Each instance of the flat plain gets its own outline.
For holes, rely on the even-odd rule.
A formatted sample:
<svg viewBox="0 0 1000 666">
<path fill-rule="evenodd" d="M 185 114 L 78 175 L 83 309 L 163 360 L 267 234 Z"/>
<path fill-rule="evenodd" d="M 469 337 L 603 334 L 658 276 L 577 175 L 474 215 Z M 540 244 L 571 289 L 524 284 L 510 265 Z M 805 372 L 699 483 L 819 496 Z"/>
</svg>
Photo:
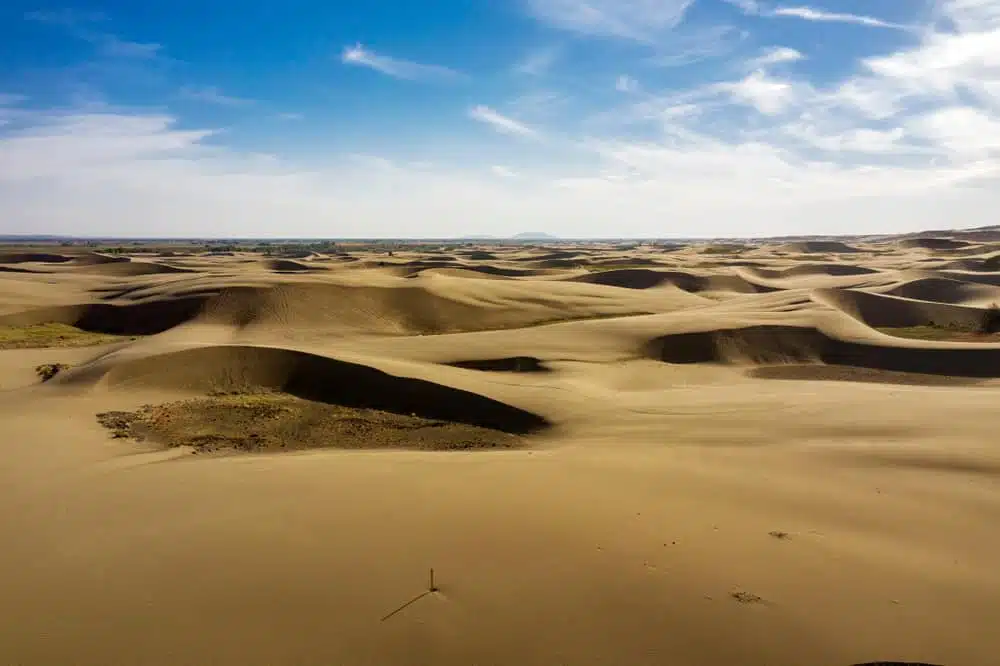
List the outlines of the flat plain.
<svg viewBox="0 0 1000 666">
<path fill-rule="evenodd" d="M 0 248 L 0 504 L 0 664 L 520 664 L 835 666 L 884 661 L 976 666 L 995 663 L 1000 652 L 1000 381 L 1000 244 L 943 237 L 702 245 L 583 243 L 376 246 L 342 243 L 322 251 L 209 251 L 136 245 L 114 253 L 74 245 Z"/>
</svg>

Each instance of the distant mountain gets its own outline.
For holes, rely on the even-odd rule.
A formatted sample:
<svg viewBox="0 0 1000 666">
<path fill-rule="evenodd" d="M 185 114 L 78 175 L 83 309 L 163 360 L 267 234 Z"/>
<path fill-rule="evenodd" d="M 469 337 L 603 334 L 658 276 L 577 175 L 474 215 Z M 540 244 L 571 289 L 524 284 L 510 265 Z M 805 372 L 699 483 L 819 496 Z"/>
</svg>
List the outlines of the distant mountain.
<svg viewBox="0 0 1000 666">
<path fill-rule="evenodd" d="M 512 236 L 513 239 L 522 240 L 558 240 L 558 237 L 542 232 L 523 232 Z"/>
</svg>

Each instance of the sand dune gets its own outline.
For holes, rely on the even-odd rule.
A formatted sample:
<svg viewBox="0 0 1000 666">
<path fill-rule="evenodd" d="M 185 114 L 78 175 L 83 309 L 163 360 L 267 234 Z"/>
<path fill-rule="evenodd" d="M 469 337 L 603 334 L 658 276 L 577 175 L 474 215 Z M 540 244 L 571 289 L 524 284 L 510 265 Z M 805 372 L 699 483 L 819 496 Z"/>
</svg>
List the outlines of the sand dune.
<svg viewBox="0 0 1000 666">
<path fill-rule="evenodd" d="M 701 275 L 689 272 L 645 269 L 619 269 L 592 273 L 568 278 L 572 281 L 632 289 L 647 289 L 668 284 L 673 285 L 684 291 L 695 293 L 705 291 L 729 291 L 739 293 L 756 293 L 774 290 L 734 275 Z"/>
<path fill-rule="evenodd" d="M 924 278 L 903 283 L 884 293 L 892 295 L 921 300 L 948 303 L 962 303 L 1000 301 L 1000 287 L 991 286 L 944 278 Z"/>
<path fill-rule="evenodd" d="M 190 269 L 161 263 L 133 261 L 121 262 L 82 264 L 77 270 L 89 273 L 118 277 L 134 277 L 148 275 L 168 274 L 189 273 Z"/>
<path fill-rule="evenodd" d="M 858 248 L 839 241 L 803 241 L 788 243 L 778 246 L 776 250 L 784 252 L 791 252 L 807 254 L 810 253 L 857 253 L 863 251 Z"/>
<path fill-rule="evenodd" d="M 148 335 L 162 332 L 191 320 L 200 313 L 205 299 L 197 298 L 181 298 L 124 305 L 100 303 L 39 308 L 0 316 L 0 326 L 23 326 L 53 322 L 69 324 L 87 331 L 123 335 Z"/>
<path fill-rule="evenodd" d="M 846 289 L 844 290 L 820 290 L 814 295 L 818 301 L 840 310 L 872 327 L 905 327 L 930 325 L 968 327 L 974 327 L 981 321 L 984 309 L 942 302 L 922 301 L 900 297 Z"/>
<path fill-rule="evenodd" d="M 389 375 L 374 368 L 325 357 L 282 349 L 240 346 L 216 346 L 191 349 L 126 361 L 113 365 L 103 377 L 109 387 L 131 390 L 148 387 L 202 392 L 268 388 L 309 400 L 354 407 L 373 409 L 481 426 L 514 433 L 529 433 L 547 427 L 545 419 L 476 394 L 421 380 Z M 93 381 L 95 375 L 84 366 L 57 379 L 63 383 L 72 383 L 78 375 Z"/>
<path fill-rule="evenodd" d="M 750 270 L 766 279 L 778 279 L 791 277 L 812 276 L 828 276 L 832 277 L 866 275 L 877 274 L 879 271 L 867 267 L 854 265 L 825 263 L 826 264 L 801 264 L 778 270 L 770 270 L 757 267 L 750 267 Z"/>
<path fill-rule="evenodd" d="M 844 665 L 901 661 L 977 666 L 996 662 L 998 574 L 1000 338 L 976 333 L 1000 288 L 988 249 L 971 246 L 969 255 L 929 256 L 927 238 L 875 242 L 807 241 L 662 248 L 633 243 L 392 247 L 344 243 L 345 254 L 268 257 L 248 251 L 167 256 L 164 246 L 113 258 L 76 247 L 12 247 L 0 257 L 0 417 L 4 425 L 0 526 L 0 664 L 515 664 Z M 80 346 L 34 344 L 30 334 L 68 329 Z M 900 337 L 909 328 L 933 331 L 933 340 Z M 59 364 L 59 372 L 44 382 L 38 368 Z"/>
<path fill-rule="evenodd" d="M 58 254 L 36 252 L 6 252 L 0 254 L 0 264 L 39 263 L 64 263 L 72 261 L 72 257 Z"/>
<path fill-rule="evenodd" d="M 272 259 L 265 262 L 265 267 L 270 270 L 278 272 L 293 272 L 302 271 L 323 270 L 322 266 L 311 265 L 289 259 Z"/>
<path fill-rule="evenodd" d="M 783 326 L 755 326 L 736 329 L 724 329 L 694 333 L 671 334 L 652 340 L 649 349 L 651 355 L 666 362 L 679 364 L 718 362 L 757 365 L 801 364 L 810 362 L 903 373 L 965 377 L 1000 377 L 1000 345 L 979 348 L 960 344 L 944 348 L 931 348 L 889 339 L 883 344 L 869 344 L 837 339 L 815 329 Z"/>
<path fill-rule="evenodd" d="M 949 238 L 925 237 L 918 237 L 920 238 L 905 239 L 899 242 L 900 247 L 909 248 L 919 248 L 933 250 L 952 250 L 964 248 L 972 244 L 968 242 Z"/>
<path fill-rule="evenodd" d="M 941 264 L 938 268 L 950 269 L 962 271 L 995 272 L 1000 271 L 1000 255 L 992 255 L 985 258 L 975 258 L 959 259 Z"/>
</svg>

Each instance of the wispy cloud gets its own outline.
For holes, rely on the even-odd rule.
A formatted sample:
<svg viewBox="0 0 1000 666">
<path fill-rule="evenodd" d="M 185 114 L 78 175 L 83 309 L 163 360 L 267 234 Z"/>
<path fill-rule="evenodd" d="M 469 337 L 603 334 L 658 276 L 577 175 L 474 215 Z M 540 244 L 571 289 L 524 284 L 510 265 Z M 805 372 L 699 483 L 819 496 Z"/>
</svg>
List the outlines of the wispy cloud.
<svg viewBox="0 0 1000 666">
<path fill-rule="evenodd" d="M 140 42 L 123 39 L 109 32 L 95 29 L 95 25 L 107 21 L 107 16 L 98 12 L 88 12 L 71 9 L 65 9 L 56 11 L 41 11 L 29 12 L 24 15 L 25 20 L 63 27 L 74 37 L 93 44 L 103 56 L 111 58 L 146 59 L 156 58 L 162 50 L 162 44 Z"/>
<path fill-rule="evenodd" d="M 157 43 L 146 43 L 124 40 L 109 34 L 94 35 L 93 41 L 98 44 L 102 54 L 111 57 L 150 59 L 157 57 L 162 49 L 162 45 Z"/>
<path fill-rule="evenodd" d="M 518 74 L 535 77 L 543 76 L 548 73 L 561 54 L 558 47 L 550 46 L 537 49 L 529 53 L 513 65 L 512 71 Z"/>
<path fill-rule="evenodd" d="M 31 11 L 24 14 L 25 20 L 64 26 L 76 26 L 84 24 L 98 22 L 106 20 L 106 15 L 100 12 L 86 11 L 75 9 L 63 9 L 59 10 L 37 11 Z"/>
<path fill-rule="evenodd" d="M 737 8 L 745 14 L 752 16 L 787 18 L 794 18 L 814 22 L 850 23 L 863 26 L 904 30 L 910 30 L 911 27 L 869 16 L 850 13 L 834 12 L 807 6 L 788 6 L 768 7 L 755 0 L 722 0 Z M 974 3 L 983 1 L 990 2 L 994 0 L 967 0 Z"/>
<path fill-rule="evenodd" d="M 484 105 L 476 105 L 469 110 L 469 118 L 488 125 L 498 132 L 505 134 L 530 138 L 540 138 L 541 134 L 535 129 L 507 116 L 503 115 Z"/>
<path fill-rule="evenodd" d="M 225 94 L 217 86 L 195 86 L 189 85 L 181 88 L 179 92 L 180 96 L 184 98 L 221 106 L 237 107 L 250 105 L 255 103 L 255 100 L 248 99 Z"/>
<path fill-rule="evenodd" d="M 524 0 L 529 13 L 536 18 L 554 27 L 584 35 L 616 38 L 653 43 L 659 34 L 680 24 L 694 0 Z"/>
<path fill-rule="evenodd" d="M 521 118 L 536 119 L 550 118 L 555 115 L 564 112 L 569 106 L 572 100 L 570 96 L 554 90 L 543 89 L 527 92 L 517 96 L 505 104 L 505 111 Z"/>
<path fill-rule="evenodd" d="M 653 64 L 669 67 L 677 67 L 691 64 L 712 58 L 720 57 L 730 53 L 746 38 L 747 34 L 730 25 L 718 25 L 694 30 L 678 29 L 658 41 L 654 46 L 656 53 L 649 61 Z"/>
<path fill-rule="evenodd" d="M 354 46 L 344 48 L 341 55 L 341 62 L 347 65 L 366 67 L 395 78 L 417 81 L 436 81 L 443 82 L 461 80 L 466 76 L 453 69 L 444 66 L 418 63 L 379 54 L 366 48 L 359 43 Z"/>
<path fill-rule="evenodd" d="M 618 92 L 629 93 L 637 92 L 639 88 L 639 82 L 634 78 L 627 75 L 621 75 L 616 79 L 615 88 Z"/>
<path fill-rule="evenodd" d="M 275 117 L 280 120 L 289 121 L 299 121 L 304 119 L 304 115 L 300 113 L 290 112 L 282 112 L 276 114 Z"/>
<path fill-rule="evenodd" d="M 804 60 L 805 56 L 798 50 L 786 47 L 775 47 L 768 50 L 759 56 L 750 59 L 746 62 L 746 66 L 750 69 L 755 69 L 764 68 L 783 63 L 789 63 Z"/>
<path fill-rule="evenodd" d="M 0 93 L 0 106 L 11 106 L 19 104 L 27 100 L 26 96 L 20 94 L 4 93 Z"/>
<path fill-rule="evenodd" d="M 767 12 L 769 16 L 796 18 L 808 21 L 819 22 L 826 22 L 849 23 L 865 26 L 906 30 L 908 27 L 895 23 L 889 22 L 869 16 L 846 13 L 829 12 L 804 6 L 779 7 Z"/>
<path fill-rule="evenodd" d="M 737 8 L 747 14 L 757 14 L 761 13 L 761 6 L 757 0 L 722 0 L 725 2 Z"/>
</svg>

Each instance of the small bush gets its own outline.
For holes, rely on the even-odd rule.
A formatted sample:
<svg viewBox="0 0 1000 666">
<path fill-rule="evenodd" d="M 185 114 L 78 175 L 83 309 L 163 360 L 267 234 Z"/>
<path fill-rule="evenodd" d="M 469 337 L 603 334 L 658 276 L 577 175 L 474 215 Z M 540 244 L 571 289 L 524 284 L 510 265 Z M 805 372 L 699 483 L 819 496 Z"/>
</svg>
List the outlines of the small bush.
<svg viewBox="0 0 1000 666">
<path fill-rule="evenodd" d="M 980 333 L 987 334 L 1000 333 L 1000 306 L 996 303 L 994 303 L 983 313 L 980 324 Z"/>
<path fill-rule="evenodd" d="M 69 365 L 60 363 L 54 363 L 52 364 L 43 364 L 36 367 L 35 371 L 43 383 L 44 382 L 49 381 L 58 374 L 70 367 Z"/>
</svg>

